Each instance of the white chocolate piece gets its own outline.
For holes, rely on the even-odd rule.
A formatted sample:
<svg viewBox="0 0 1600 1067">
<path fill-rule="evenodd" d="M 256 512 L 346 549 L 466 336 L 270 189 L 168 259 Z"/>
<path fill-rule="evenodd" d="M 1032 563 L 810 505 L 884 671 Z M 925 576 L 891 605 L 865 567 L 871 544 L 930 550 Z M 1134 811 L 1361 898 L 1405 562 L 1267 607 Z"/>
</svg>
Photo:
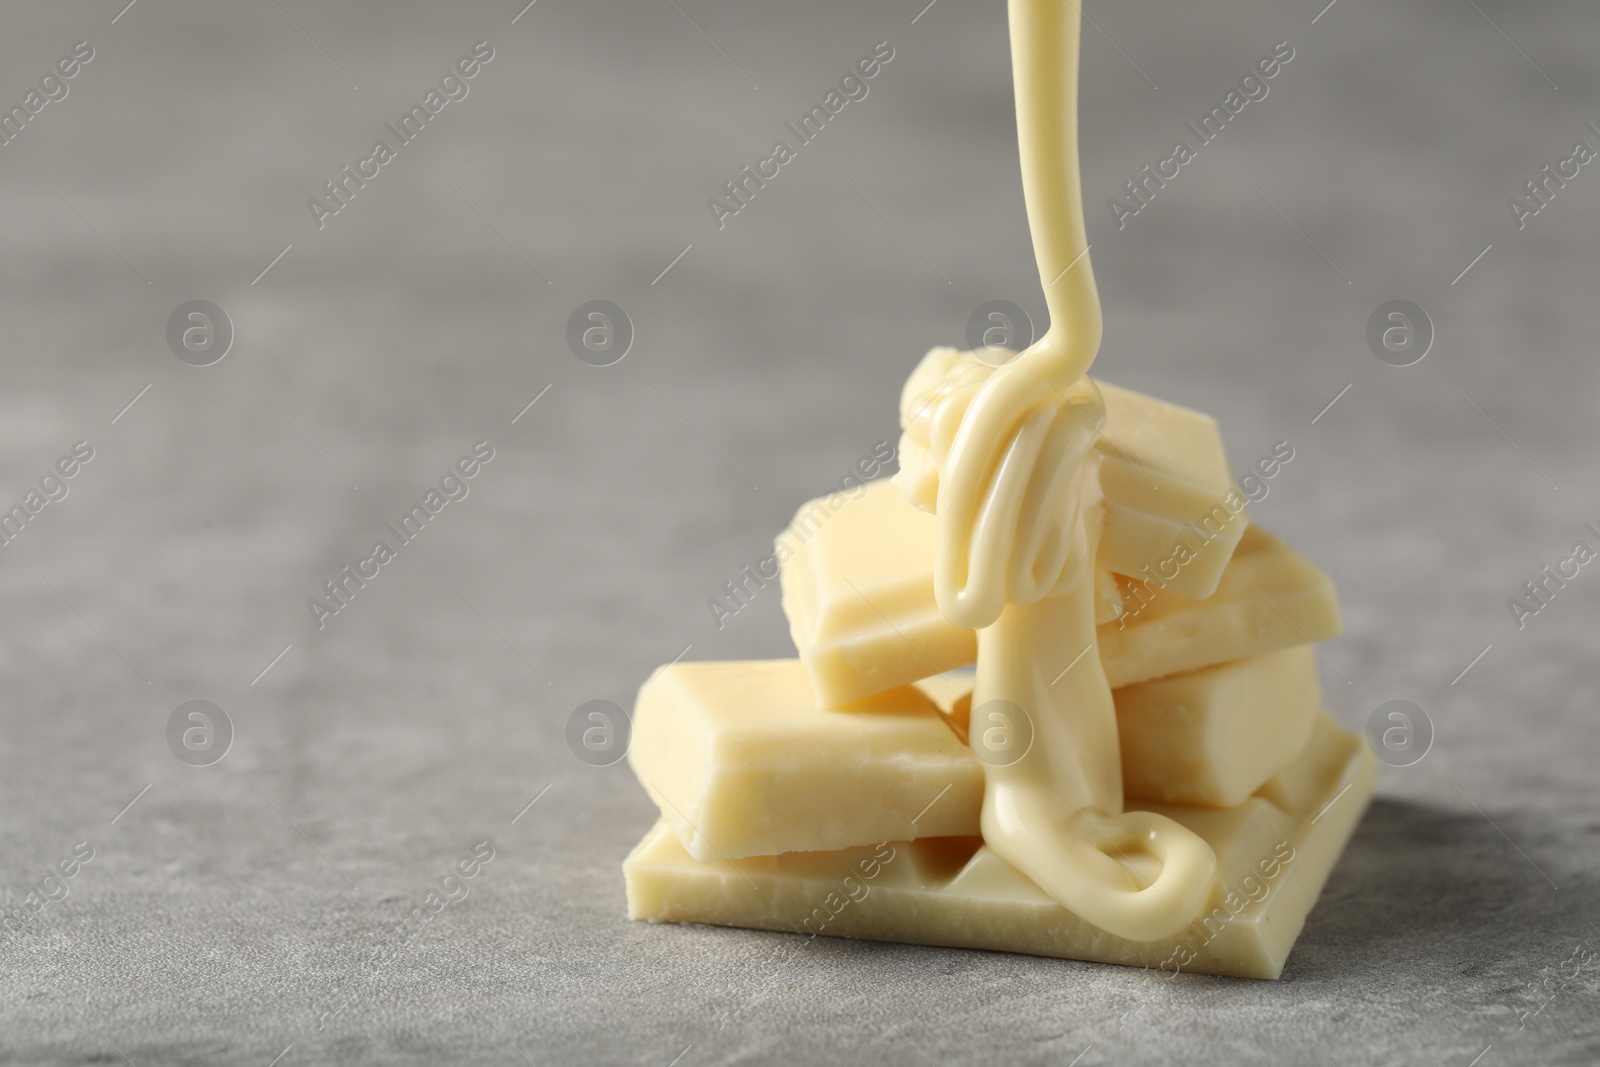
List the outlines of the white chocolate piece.
<svg viewBox="0 0 1600 1067">
<path fill-rule="evenodd" d="M 1288 812 L 1259 797 L 1231 809 L 1155 808 L 1205 838 L 1219 858 L 1219 886 L 1205 912 L 1175 938 L 1143 943 L 1112 937 L 1073 916 L 973 838 L 927 839 L 825 853 L 792 853 L 781 857 L 701 864 L 690 857 L 664 821 L 652 829 L 624 862 L 630 917 L 661 922 L 687 922 L 1001 951 L 1263 979 L 1277 979 L 1308 914 L 1371 797 L 1377 764 L 1364 742 L 1321 713 L 1309 746 L 1283 774 L 1302 799 Z"/>
<path fill-rule="evenodd" d="M 1102 568 L 1134 578 L 1155 576 L 1179 593 L 1201 600 L 1212 595 L 1247 525 L 1246 503 L 1229 472 L 1218 425 L 1210 416 L 1100 381 L 1107 421 L 1099 473 L 1106 511 L 1099 561 Z"/>
<path fill-rule="evenodd" d="M 778 558 L 782 564 L 782 599 L 793 639 L 808 669 L 819 704 L 832 707 L 976 662 L 976 633 L 954 626 L 941 613 L 934 598 L 933 565 L 937 532 L 935 517 L 907 504 L 888 479 L 868 483 L 853 495 L 837 494 L 807 503 L 777 540 Z M 1097 576 L 1097 621 L 1113 620 L 1120 611 L 1120 589 L 1110 575 Z"/>
<path fill-rule="evenodd" d="M 985 771 L 966 743 L 974 677 L 968 672 L 933 677 L 838 710 L 816 709 L 804 670 L 797 660 L 757 662 L 683 662 L 664 667 L 641 690 L 634 714 L 629 759 L 640 780 L 691 856 L 703 862 L 802 851 L 829 851 L 881 841 L 979 835 Z M 1313 652 L 1301 647 L 1114 692 L 1121 744 L 1123 784 L 1129 798 L 1219 807 L 1240 804 L 1305 746 L 1319 698 Z"/>
<path fill-rule="evenodd" d="M 888 481 L 869 482 L 855 497 L 824 498 L 806 505 L 778 541 L 784 606 L 795 642 L 821 704 L 834 707 L 882 690 L 974 664 L 977 654 L 976 634 L 952 625 L 939 611 L 932 592 L 936 519 L 906 503 Z M 1106 579 L 1104 568 L 1097 568 L 1097 638 L 1108 681 L 1113 688 L 1336 636 L 1342 628 L 1332 582 L 1301 555 L 1257 527 L 1249 527 L 1211 598 L 1201 602 L 1139 582 Z M 1113 607 L 1105 585 L 1119 588 L 1121 602 Z M 1102 553 L 1117 536 L 1109 528 L 1100 540 Z"/>
<path fill-rule="evenodd" d="M 702 862 L 800 850 L 832 850 L 875 841 L 975 833 L 983 786 L 982 768 L 927 695 L 912 687 L 894 689 L 841 710 L 817 710 L 803 667 L 795 660 L 744 662 L 682 662 L 664 667 L 640 689 L 628 760 L 691 857 Z"/>
<path fill-rule="evenodd" d="M 871 482 L 851 495 L 835 494 L 802 505 L 789 527 L 777 539 L 777 554 L 781 567 L 782 604 L 794 642 L 809 673 L 818 703 L 832 707 L 948 670 L 972 664 L 976 658 L 976 634 L 949 624 L 934 601 L 932 570 L 936 532 L 934 517 L 907 504 L 889 480 Z"/>
<path fill-rule="evenodd" d="M 1099 627 L 1099 650 L 1110 683 L 1117 688 L 1156 678 L 1337 636 L 1343 627 L 1332 581 L 1294 549 L 1254 525 L 1245 533 L 1216 590 L 1206 601 L 1196 601 L 1169 590 L 1151 589 L 1139 583 L 1124 583 L 1124 614 L 1116 623 Z"/>
<path fill-rule="evenodd" d="M 1121 749 L 1124 790 L 1128 796 L 1213 807 L 1229 807 L 1243 802 L 1303 749 L 1311 734 L 1312 722 L 1320 703 L 1316 656 L 1311 646 L 1301 645 L 1268 654 L 1125 687 L 1114 692 Z"/>
</svg>

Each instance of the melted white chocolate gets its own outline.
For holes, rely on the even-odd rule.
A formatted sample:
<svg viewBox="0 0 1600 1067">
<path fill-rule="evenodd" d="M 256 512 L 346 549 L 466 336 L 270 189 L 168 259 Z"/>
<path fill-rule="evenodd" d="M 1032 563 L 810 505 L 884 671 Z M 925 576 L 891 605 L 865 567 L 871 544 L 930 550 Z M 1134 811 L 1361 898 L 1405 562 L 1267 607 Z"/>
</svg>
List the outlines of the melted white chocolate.
<svg viewBox="0 0 1600 1067">
<path fill-rule="evenodd" d="M 1100 306 L 1088 254 L 1079 183 L 1077 105 L 1080 12 L 1073 0 L 1008 0 L 1024 196 L 1051 324 L 1042 339 L 997 369 L 970 355 L 931 354 L 911 377 L 902 399 L 904 489 L 915 504 L 935 510 L 939 527 L 934 589 L 941 611 L 958 626 L 980 631 L 971 734 L 975 747 L 991 735 L 1013 744 L 1019 710 L 1032 736 L 1020 758 L 985 759 L 984 842 L 1078 917 L 1119 937 L 1145 942 L 1172 936 L 1200 913 L 1213 892 L 1217 864 L 1209 844 L 1163 815 L 1124 812 L 1116 721 L 1111 695 L 1095 646 L 1092 562 L 1099 529 L 1100 501 L 1093 446 L 1105 416 L 1097 389 L 1085 376 L 1102 339 Z"/>
</svg>

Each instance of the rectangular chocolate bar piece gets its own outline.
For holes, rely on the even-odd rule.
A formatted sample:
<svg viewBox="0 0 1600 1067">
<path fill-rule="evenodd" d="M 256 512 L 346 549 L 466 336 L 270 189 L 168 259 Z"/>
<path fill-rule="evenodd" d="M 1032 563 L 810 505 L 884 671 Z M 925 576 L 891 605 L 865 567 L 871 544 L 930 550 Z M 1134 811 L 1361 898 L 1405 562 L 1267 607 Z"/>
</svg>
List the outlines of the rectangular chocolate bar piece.
<svg viewBox="0 0 1600 1067">
<path fill-rule="evenodd" d="M 1152 589 L 1143 584 L 1123 581 L 1124 611 L 1117 621 L 1097 628 L 1097 640 L 1104 669 L 1114 688 L 1276 650 L 1331 639 L 1342 631 L 1342 621 L 1332 581 L 1295 550 L 1255 525 L 1247 530 L 1214 592 L 1206 600 L 1195 600 L 1170 589 Z"/>
<path fill-rule="evenodd" d="M 1226 808 L 1241 803 L 1283 767 L 1307 744 L 1321 699 L 1316 656 L 1312 646 L 1298 645 L 1288 649 L 1129 686 L 1114 691 L 1126 796 Z"/>
<path fill-rule="evenodd" d="M 1161 579 L 1179 593 L 1202 600 L 1214 590 L 1248 522 L 1245 499 L 1234 484 L 1216 421 L 1208 415 L 1099 381 L 1107 419 L 1100 445 L 1099 483 L 1105 498 L 1105 523 L 1098 563 L 1115 574 Z"/>
<path fill-rule="evenodd" d="M 642 687 L 636 704 L 628 760 L 689 854 L 701 862 L 803 850 L 829 850 L 875 841 L 974 833 L 983 792 L 982 767 L 926 694 L 910 686 L 891 690 L 839 710 L 818 709 L 803 666 L 796 660 L 742 662 L 682 662 L 662 668 Z"/>
<path fill-rule="evenodd" d="M 933 593 L 935 518 L 904 501 L 890 482 L 871 482 L 854 496 L 839 495 L 807 504 L 779 540 L 783 602 L 793 638 L 821 705 L 835 706 L 976 662 L 976 634 L 951 624 L 939 610 Z M 1103 666 L 1113 688 L 1337 636 L 1341 625 L 1333 584 L 1301 555 L 1255 526 L 1241 535 L 1208 599 L 1197 600 L 1151 582 L 1110 579 L 1104 566 L 1097 567 L 1097 618 Z M 1103 556 L 1118 535 L 1109 523 L 1099 545 Z"/>
</svg>

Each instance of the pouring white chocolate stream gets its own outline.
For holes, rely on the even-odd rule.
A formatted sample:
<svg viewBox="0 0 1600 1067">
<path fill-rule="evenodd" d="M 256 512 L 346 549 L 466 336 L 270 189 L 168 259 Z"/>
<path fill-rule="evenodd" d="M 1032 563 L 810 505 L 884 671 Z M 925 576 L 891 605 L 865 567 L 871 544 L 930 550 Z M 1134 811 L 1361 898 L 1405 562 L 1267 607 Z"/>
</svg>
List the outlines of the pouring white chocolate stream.
<svg viewBox="0 0 1600 1067">
<path fill-rule="evenodd" d="M 1024 198 L 1051 325 L 1040 340 L 1010 362 L 993 368 L 975 356 L 935 351 L 914 371 L 902 395 L 902 489 L 911 501 L 936 513 L 939 530 L 934 590 L 941 610 L 954 624 L 978 631 L 978 666 L 971 731 L 976 749 L 988 731 L 1025 751 L 987 760 L 981 828 L 985 843 L 1071 912 L 1114 935 L 1142 942 L 1172 936 L 1201 912 L 1215 888 L 1216 858 L 1204 840 L 1172 820 L 1147 812 L 1124 813 L 1116 720 L 1111 694 L 1095 648 L 1092 564 L 1101 508 L 1093 446 L 1106 414 L 1097 389 L 1085 375 L 1100 345 L 1102 322 L 1083 221 L 1077 142 L 1078 59 L 1081 15 L 1073 0 L 1008 0 Z"/>
</svg>

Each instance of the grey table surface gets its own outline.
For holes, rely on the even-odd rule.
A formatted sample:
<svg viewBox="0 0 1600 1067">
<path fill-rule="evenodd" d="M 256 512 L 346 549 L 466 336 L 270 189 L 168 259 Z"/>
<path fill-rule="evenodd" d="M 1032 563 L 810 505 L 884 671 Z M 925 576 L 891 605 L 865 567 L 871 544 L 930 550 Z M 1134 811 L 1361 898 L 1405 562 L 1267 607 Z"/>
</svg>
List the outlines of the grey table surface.
<svg viewBox="0 0 1600 1067">
<path fill-rule="evenodd" d="M 83 39 L 94 56 L 0 151 L 6 341 L 0 395 L 0 497 L 9 508 L 80 440 L 95 454 L 0 552 L 6 618 L 0 650 L 0 869 L 13 922 L 0 944 L 0 1060 L 10 1063 L 933 1063 L 1584 1063 L 1600 1059 L 1594 650 L 1600 578 L 1586 567 L 1520 629 L 1506 602 L 1600 519 L 1595 402 L 1600 174 L 1585 166 L 1520 230 L 1506 201 L 1582 140 L 1600 148 L 1599 12 L 1582 2 L 1092 4 L 1082 120 L 1091 240 L 1108 319 L 1100 375 L 1215 414 L 1239 469 L 1283 439 L 1296 451 L 1253 514 L 1332 573 L 1341 590 L 1347 633 L 1324 648 L 1327 705 L 1355 729 L 1390 698 L 1424 707 L 1436 739 L 1420 763 L 1390 769 L 1277 984 L 958 951 L 628 922 L 619 865 L 655 814 L 625 766 L 587 767 L 563 741 L 572 710 L 593 698 L 624 704 L 659 662 L 793 654 L 774 589 L 717 629 L 705 601 L 767 546 L 795 508 L 894 432 L 898 384 L 927 346 L 960 342 L 976 305 L 1002 297 L 1043 318 L 1019 194 L 1002 3 L 481 0 L 443 4 L 95 0 L 5 7 L 0 101 L 10 106 Z M 495 450 L 469 488 L 319 630 L 307 604 L 480 439 Z M 706 203 L 882 39 L 895 57 L 798 157 L 719 230 Z M 1295 58 L 1120 231 L 1105 203 L 1281 40 Z M 467 88 L 320 229 L 307 205 L 480 40 L 494 51 Z M 1423 306 L 1438 337 L 1420 364 L 1381 364 L 1363 338 L 1373 309 L 1398 297 Z M 625 360 L 594 368 L 567 350 L 568 315 L 594 297 L 621 304 L 637 334 Z M 225 359 L 204 368 L 179 361 L 165 339 L 173 309 L 197 297 L 222 305 L 236 334 Z M 168 719 L 193 698 L 219 705 L 235 734 L 220 762 L 190 767 L 168 749 Z M 403 920 L 484 839 L 496 850 L 460 899 L 414 933 Z M 81 841 L 93 857 L 51 880 Z"/>
</svg>

